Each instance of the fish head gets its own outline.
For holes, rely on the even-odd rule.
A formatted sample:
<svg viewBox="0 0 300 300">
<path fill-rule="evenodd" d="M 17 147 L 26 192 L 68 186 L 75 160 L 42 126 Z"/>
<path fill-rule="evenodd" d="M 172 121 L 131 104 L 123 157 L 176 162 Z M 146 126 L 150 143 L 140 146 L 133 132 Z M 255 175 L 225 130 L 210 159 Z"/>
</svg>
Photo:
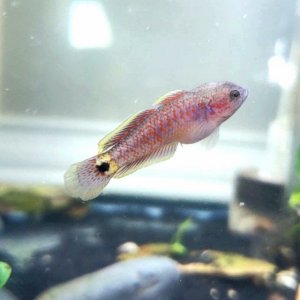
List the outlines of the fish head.
<svg viewBox="0 0 300 300">
<path fill-rule="evenodd" d="M 207 119 L 214 121 L 218 124 L 220 124 L 231 116 L 243 103 L 246 99 L 248 95 L 248 90 L 231 82 L 226 81 L 222 82 L 211 83 L 205 84 L 203 91 L 203 97 L 205 104 Z"/>
</svg>

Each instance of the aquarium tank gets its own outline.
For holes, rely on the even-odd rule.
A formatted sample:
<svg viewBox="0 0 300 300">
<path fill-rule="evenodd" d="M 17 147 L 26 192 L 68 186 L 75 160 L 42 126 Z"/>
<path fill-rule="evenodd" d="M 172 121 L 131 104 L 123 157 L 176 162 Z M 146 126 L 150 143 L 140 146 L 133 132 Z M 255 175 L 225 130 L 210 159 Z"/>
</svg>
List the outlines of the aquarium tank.
<svg viewBox="0 0 300 300">
<path fill-rule="evenodd" d="M 0 5 L 0 299 L 19 300 L 236 300 L 300 300 L 300 292 L 300 1 L 176 0 L 149 1 L 67 0 L 1 0 Z"/>
</svg>

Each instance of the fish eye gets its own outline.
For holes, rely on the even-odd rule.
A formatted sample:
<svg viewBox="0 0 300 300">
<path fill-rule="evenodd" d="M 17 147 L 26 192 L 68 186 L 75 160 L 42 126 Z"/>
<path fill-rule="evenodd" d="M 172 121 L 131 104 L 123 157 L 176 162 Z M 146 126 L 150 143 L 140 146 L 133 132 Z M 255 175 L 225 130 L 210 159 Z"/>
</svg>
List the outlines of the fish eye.
<svg viewBox="0 0 300 300">
<path fill-rule="evenodd" d="M 240 92 L 237 90 L 233 90 L 230 92 L 230 96 L 231 100 L 235 100 L 240 97 Z"/>
</svg>

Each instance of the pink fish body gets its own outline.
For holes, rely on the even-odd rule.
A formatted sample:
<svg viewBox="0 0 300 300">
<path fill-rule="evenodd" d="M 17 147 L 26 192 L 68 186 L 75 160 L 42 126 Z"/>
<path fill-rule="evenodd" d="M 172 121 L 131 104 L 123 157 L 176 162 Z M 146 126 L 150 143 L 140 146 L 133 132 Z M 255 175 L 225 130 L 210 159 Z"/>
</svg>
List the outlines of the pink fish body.
<svg viewBox="0 0 300 300">
<path fill-rule="evenodd" d="M 230 82 L 214 82 L 203 84 L 193 90 L 187 91 L 182 90 L 169 93 L 158 100 L 152 108 L 145 110 L 134 115 L 124 122 L 115 130 L 102 139 L 98 145 L 98 154 L 84 161 L 71 165 L 64 175 L 66 189 L 71 196 L 87 200 L 93 199 L 101 193 L 112 177 L 121 178 L 145 166 L 168 159 L 173 156 L 179 143 L 184 144 L 194 143 L 205 138 L 218 128 L 220 124 L 230 117 L 241 105 L 248 96 L 247 90 Z"/>
</svg>

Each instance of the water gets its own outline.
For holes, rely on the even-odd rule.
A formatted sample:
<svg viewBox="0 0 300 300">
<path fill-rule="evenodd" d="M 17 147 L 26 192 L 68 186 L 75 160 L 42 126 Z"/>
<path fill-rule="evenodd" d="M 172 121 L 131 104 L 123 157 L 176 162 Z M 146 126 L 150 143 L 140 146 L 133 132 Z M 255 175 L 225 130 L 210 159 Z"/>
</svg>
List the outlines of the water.
<svg viewBox="0 0 300 300">
<path fill-rule="evenodd" d="M 167 268 L 140 271 L 146 279 L 143 283 L 121 277 L 117 280 L 123 299 L 162 299 L 167 300 L 224 299 L 296 299 L 299 266 L 298 193 L 300 184 L 296 169 L 297 151 L 300 147 L 299 50 L 299 1 L 219 1 L 108 1 L 85 0 L 63 1 L 5 0 L 0 3 L 0 70 L 0 260 L 9 263 L 13 272 L 2 291 L 10 294 L 9 299 L 32 300 L 47 289 L 92 272 L 97 272 L 117 262 L 121 245 L 129 246 L 130 256 L 157 254 L 172 258 L 181 278 L 159 286 L 161 274 L 169 272 Z M 248 88 L 249 96 L 241 108 L 222 125 L 218 142 L 212 149 L 203 149 L 200 143 L 181 146 L 171 160 L 146 168 L 119 180 L 112 180 L 102 196 L 88 203 L 67 197 L 63 187 L 63 174 L 70 164 L 95 155 L 98 141 L 130 115 L 151 106 L 154 101 L 168 91 L 181 89 L 190 90 L 203 82 L 227 80 Z M 54 299 L 72 296 L 76 299 L 86 299 L 88 295 L 74 294 L 67 284 L 65 290 L 56 292 Z M 201 263 L 198 271 L 189 269 L 190 263 Z M 217 256 L 207 256 L 207 251 L 220 251 Z M 103 283 L 102 289 L 110 296 L 109 286 Z M 292 209 L 287 203 L 293 194 Z M 116 300 L 119 296 L 112 293 L 111 300 Z M 275 265 L 276 271 L 268 272 Z"/>
</svg>

